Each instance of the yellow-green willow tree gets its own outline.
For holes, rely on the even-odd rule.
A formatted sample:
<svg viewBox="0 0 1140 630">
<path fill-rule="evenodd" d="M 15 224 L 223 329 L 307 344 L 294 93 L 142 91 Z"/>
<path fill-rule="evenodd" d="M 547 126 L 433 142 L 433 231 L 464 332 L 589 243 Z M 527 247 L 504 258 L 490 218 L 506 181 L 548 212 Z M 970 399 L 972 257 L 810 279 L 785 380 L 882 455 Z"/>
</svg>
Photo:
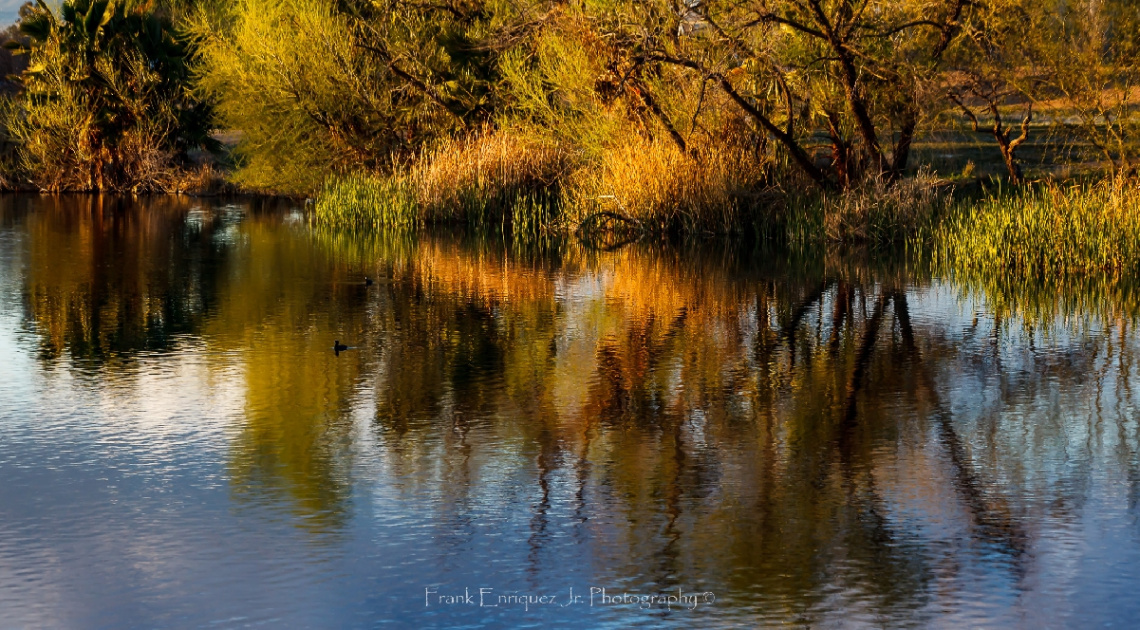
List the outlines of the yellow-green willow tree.
<svg viewBox="0 0 1140 630">
<path fill-rule="evenodd" d="M 1035 32 L 1024 32 L 1027 61 L 1041 68 L 1048 78 L 1048 86 L 1070 114 L 1075 117 L 1080 138 L 1091 144 L 1097 157 L 1121 172 L 1134 170 L 1140 157 L 1140 10 L 1133 0 L 1061 0 L 1054 8 L 1034 6 L 1041 28 Z"/>
</svg>

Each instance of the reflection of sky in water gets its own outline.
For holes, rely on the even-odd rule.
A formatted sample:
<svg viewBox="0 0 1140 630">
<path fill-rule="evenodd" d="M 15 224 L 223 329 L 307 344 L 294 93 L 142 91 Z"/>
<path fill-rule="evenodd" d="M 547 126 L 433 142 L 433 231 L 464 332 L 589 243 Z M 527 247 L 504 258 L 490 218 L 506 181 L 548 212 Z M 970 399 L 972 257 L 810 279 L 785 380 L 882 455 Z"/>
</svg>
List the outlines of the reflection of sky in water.
<svg viewBox="0 0 1140 630">
<path fill-rule="evenodd" d="M 903 356 L 901 322 L 889 305 L 867 373 L 874 395 L 859 403 L 864 434 L 829 433 L 852 367 L 875 295 L 852 301 L 853 325 L 832 329 L 841 305 L 837 286 L 804 313 L 792 358 L 786 345 L 767 346 L 802 292 L 780 293 L 798 281 L 673 262 L 666 255 L 598 254 L 533 268 L 500 251 L 424 239 L 417 248 L 382 250 L 358 260 L 344 244 L 330 247 L 285 215 L 175 203 L 155 211 L 67 208 L 0 215 L 0 608 L 15 626 L 349 626 L 398 625 L 709 626 L 788 621 L 821 626 L 1035 627 L 1121 625 L 1140 616 L 1138 499 L 1135 340 L 1086 328 L 1027 331 L 1013 325 L 997 332 L 981 301 L 963 301 L 956 287 L 936 280 L 906 291 L 922 362 Z M 538 611 L 423 605 L 424 587 L 444 595 L 491 587 L 495 594 L 588 592 L 591 585 L 618 591 L 713 590 L 721 604 L 699 614 L 618 608 Z M 328 347 L 335 335 L 358 348 L 335 358 Z"/>
</svg>

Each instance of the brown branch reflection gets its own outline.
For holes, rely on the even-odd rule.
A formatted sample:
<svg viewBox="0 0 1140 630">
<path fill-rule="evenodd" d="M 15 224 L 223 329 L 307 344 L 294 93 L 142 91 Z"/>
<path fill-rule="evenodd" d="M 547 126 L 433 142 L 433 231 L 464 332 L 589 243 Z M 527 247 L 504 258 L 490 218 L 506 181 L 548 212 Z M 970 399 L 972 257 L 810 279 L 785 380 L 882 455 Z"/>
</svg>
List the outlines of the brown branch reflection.
<svg viewBox="0 0 1140 630">
<path fill-rule="evenodd" d="M 336 538 L 357 515 L 353 490 L 381 483 L 401 505 L 431 514 L 432 547 L 455 565 L 480 542 L 480 532 L 501 527 L 516 538 L 533 581 L 578 552 L 614 576 L 638 576 L 654 588 L 686 587 L 707 575 L 722 581 L 724 604 L 764 617 L 827 625 L 827 603 L 838 598 L 869 615 L 928 610 L 961 586 L 969 563 L 988 563 L 990 576 L 1016 590 L 1033 571 L 1037 533 L 1026 470 L 1044 466 L 1066 444 L 1064 421 L 1034 424 L 1032 448 L 1018 449 L 1029 429 L 1015 423 L 1052 388 L 1081 393 L 1082 378 L 1098 383 L 1096 416 L 1117 419 L 1115 464 L 1128 473 L 1132 511 L 1140 491 L 1131 383 L 1136 370 L 1127 338 L 1080 340 L 1065 354 L 1037 343 L 1021 357 L 1000 342 L 1019 332 L 1013 316 L 954 321 L 921 314 L 940 284 L 910 267 L 829 254 L 808 260 L 738 244 L 676 247 L 641 242 L 609 253 L 555 241 L 546 249 L 448 234 L 425 234 L 397 239 L 363 238 L 282 227 L 278 214 L 198 212 L 188 205 L 148 214 L 69 209 L 26 216 L 31 264 L 25 281 L 29 327 L 36 329 L 45 363 L 74 361 L 106 378 L 125 378 L 122 366 L 146 353 L 200 349 L 212 380 L 230 379 L 242 398 L 230 445 L 228 475 L 237 509 L 278 509 L 321 540 Z M 1072 468 L 1048 505 L 1057 519 L 1074 519 L 1089 468 Z M 354 347 L 338 356 L 328 347 L 336 337 Z"/>
</svg>

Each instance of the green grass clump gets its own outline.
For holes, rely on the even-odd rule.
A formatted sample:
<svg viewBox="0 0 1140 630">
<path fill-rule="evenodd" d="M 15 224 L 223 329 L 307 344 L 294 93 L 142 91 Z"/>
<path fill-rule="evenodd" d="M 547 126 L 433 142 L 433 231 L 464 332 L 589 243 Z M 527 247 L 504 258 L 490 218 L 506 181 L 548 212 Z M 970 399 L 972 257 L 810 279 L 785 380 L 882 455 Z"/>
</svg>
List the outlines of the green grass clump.
<svg viewBox="0 0 1140 630">
<path fill-rule="evenodd" d="M 1007 275 L 1054 277 L 1094 273 L 1120 274 L 1140 270 L 1140 180 L 1118 177 L 1096 182 L 1065 187 L 1055 184 L 1045 184 L 1008 196 L 995 196 L 957 209 L 935 231 L 936 254 L 944 268 L 956 274 L 968 276 L 983 274 L 993 277 Z"/>
<path fill-rule="evenodd" d="M 411 229 L 421 221 L 419 207 L 412 192 L 403 178 L 355 175 L 327 180 L 316 197 L 310 217 L 311 222 L 329 227 L 357 230 L 395 231 Z"/>
</svg>

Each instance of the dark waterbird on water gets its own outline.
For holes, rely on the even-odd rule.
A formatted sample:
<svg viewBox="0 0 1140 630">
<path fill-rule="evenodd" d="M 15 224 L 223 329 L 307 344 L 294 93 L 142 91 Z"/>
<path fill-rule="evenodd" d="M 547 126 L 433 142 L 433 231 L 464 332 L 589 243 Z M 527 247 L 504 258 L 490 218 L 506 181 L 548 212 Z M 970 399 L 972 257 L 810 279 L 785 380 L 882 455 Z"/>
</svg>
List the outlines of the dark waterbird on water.
<svg viewBox="0 0 1140 630">
<path fill-rule="evenodd" d="M 387 279 L 375 279 L 369 276 L 365 276 L 362 281 L 335 281 L 331 283 L 335 286 L 341 286 L 370 287 L 379 284 L 383 284 L 391 281 Z"/>
<path fill-rule="evenodd" d="M 333 348 L 336 355 L 339 355 L 340 352 L 345 351 L 350 348 L 346 345 L 341 344 L 339 340 L 335 340 Z"/>
</svg>

